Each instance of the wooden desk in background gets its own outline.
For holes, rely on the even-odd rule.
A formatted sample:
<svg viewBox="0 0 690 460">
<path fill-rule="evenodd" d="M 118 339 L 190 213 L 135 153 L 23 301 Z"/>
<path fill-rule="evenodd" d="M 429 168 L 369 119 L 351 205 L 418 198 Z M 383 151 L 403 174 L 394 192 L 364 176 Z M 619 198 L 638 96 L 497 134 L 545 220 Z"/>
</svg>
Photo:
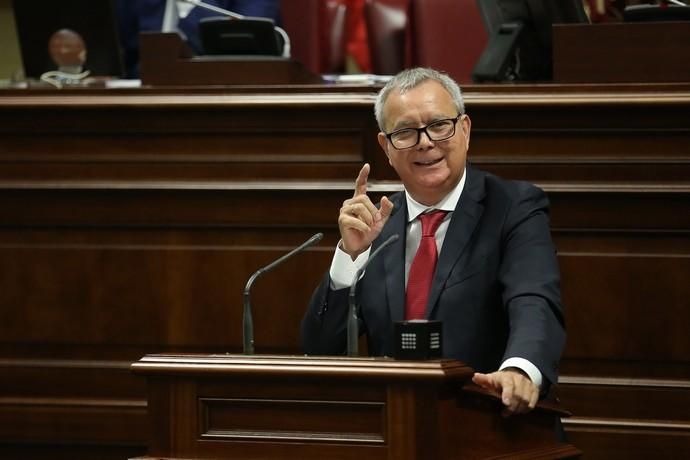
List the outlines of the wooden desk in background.
<svg viewBox="0 0 690 460">
<path fill-rule="evenodd" d="M 165 352 L 238 352 L 241 348 L 241 291 L 251 273 L 318 231 L 325 232 L 324 242 L 256 282 L 253 295 L 256 348 L 258 353 L 298 353 L 298 324 L 313 287 L 329 263 L 337 237 L 336 214 L 363 162 L 372 163 L 371 189 L 375 195 L 400 189 L 377 143 L 372 110 L 376 88 L 304 87 L 41 91 L 0 91 L 0 354 L 0 457 L 40 458 L 46 452 L 80 458 L 122 458 L 146 453 L 146 410 L 144 381 L 129 372 L 129 365 L 146 354 Z M 565 423 L 570 441 L 592 458 L 690 457 L 690 363 L 688 359 L 690 308 L 690 85 L 538 86 L 467 86 L 465 96 L 473 125 L 470 159 L 474 165 L 507 177 L 532 181 L 545 188 L 552 203 L 552 232 L 558 248 L 569 336 L 562 367 L 561 400 L 575 415 Z"/>
</svg>

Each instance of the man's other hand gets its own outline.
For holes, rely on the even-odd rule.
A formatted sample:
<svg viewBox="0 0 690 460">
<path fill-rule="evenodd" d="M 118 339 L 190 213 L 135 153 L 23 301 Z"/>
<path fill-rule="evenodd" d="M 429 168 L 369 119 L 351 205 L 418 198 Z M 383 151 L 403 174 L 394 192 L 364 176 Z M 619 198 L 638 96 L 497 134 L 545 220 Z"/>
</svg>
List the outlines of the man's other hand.
<svg viewBox="0 0 690 460">
<path fill-rule="evenodd" d="M 526 413 L 535 408 L 539 395 L 539 389 L 523 372 L 515 368 L 508 368 L 488 374 L 475 373 L 472 380 L 476 384 L 486 389 L 492 390 L 501 395 L 501 400 L 506 407 L 502 414 L 506 416 Z"/>
</svg>

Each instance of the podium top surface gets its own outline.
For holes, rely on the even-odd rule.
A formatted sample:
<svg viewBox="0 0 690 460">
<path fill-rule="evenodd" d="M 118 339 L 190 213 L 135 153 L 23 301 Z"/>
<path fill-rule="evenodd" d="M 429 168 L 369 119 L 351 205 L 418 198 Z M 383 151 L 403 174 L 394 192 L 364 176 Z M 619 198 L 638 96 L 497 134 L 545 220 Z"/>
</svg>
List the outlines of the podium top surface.
<svg viewBox="0 0 690 460">
<path fill-rule="evenodd" d="M 130 367 L 136 373 L 152 375 L 158 374 L 168 375 L 172 374 L 187 375 L 222 374 L 231 375 L 235 374 L 263 376 L 281 376 L 290 375 L 296 377 L 342 377 L 346 376 L 357 377 L 415 380 L 444 381 L 465 381 L 470 378 L 474 372 L 472 368 L 456 360 L 446 359 L 423 361 L 405 361 L 388 358 L 363 358 L 285 355 L 181 354 L 154 354 L 145 356 Z"/>
</svg>

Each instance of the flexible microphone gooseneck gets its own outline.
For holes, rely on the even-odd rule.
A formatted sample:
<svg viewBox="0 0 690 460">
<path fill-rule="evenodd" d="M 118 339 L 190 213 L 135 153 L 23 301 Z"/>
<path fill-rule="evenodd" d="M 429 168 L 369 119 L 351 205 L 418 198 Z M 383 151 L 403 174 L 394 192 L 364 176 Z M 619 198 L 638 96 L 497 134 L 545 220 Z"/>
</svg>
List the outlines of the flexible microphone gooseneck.
<svg viewBox="0 0 690 460">
<path fill-rule="evenodd" d="M 260 275 L 273 269 L 288 259 L 312 245 L 320 241 L 323 237 L 323 233 L 317 233 L 299 246 L 268 265 L 256 271 L 249 279 L 245 287 L 243 295 L 243 348 L 244 354 L 254 354 L 253 322 L 250 299 L 250 294 L 251 288 L 254 282 Z"/>
<path fill-rule="evenodd" d="M 243 19 L 245 16 L 239 14 L 217 6 L 216 5 L 208 4 L 202 1 L 198 0 L 182 0 L 187 3 L 224 15 L 237 19 Z"/>
<path fill-rule="evenodd" d="M 363 273 L 370 262 L 386 247 L 399 239 L 399 234 L 393 234 L 380 245 L 377 249 L 372 252 L 367 260 L 361 268 L 357 270 L 350 287 L 349 296 L 349 306 L 347 324 L 347 352 L 348 356 L 353 357 L 358 356 L 358 351 L 359 329 L 356 307 L 356 286 L 362 273 Z"/>
</svg>

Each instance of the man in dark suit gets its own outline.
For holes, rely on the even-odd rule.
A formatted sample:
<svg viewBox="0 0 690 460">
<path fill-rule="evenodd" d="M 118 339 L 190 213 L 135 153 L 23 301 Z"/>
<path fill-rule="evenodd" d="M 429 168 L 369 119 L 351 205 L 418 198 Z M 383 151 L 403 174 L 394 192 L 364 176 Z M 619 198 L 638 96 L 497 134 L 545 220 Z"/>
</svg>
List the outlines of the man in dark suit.
<svg viewBox="0 0 690 460">
<path fill-rule="evenodd" d="M 531 411 L 541 393 L 557 380 L 558 364 L 565 340 L 557 260 L 548 224 L 548 201 L 543 191 L 525 182 L 508 181 L 466 165 L 471 123 L 465 111 L 459 86 L 445 74 L 424 68 L 405 70 L 393 78 L 379 93 L 374 111 L 381 131 L 377 140 L 402 181 L 406 191 L 383 198 L 376 207 L 367 195 L 368 163 L 363 166 L 356 181 L 354 196 L 343 203 L 338 220 L 341 237 L 329 272 L 315 292 L 302 323 L 303 349 L 308 354 L 342 354 L 346 347 L 347 297 L 353 277 L 372 251 L 394 233 L 401 237 L 369 264 L 357 287 L 359 315 L 371 355 L 392 355 L 393 321 L 418 318 L 436 319 L 443 322 L 443 352 L 446 357 L 458 359 L 477 369 L 473 382 L 501 393 L 508 414 Z M 439 261 L 427 269 L 427 280 L 419 282 L 421 257 L 427 265 L 428 257 L 428 252 Z M 429 212 L 441 210 L 438 230 L 428 235 Z"/>
</svg>

